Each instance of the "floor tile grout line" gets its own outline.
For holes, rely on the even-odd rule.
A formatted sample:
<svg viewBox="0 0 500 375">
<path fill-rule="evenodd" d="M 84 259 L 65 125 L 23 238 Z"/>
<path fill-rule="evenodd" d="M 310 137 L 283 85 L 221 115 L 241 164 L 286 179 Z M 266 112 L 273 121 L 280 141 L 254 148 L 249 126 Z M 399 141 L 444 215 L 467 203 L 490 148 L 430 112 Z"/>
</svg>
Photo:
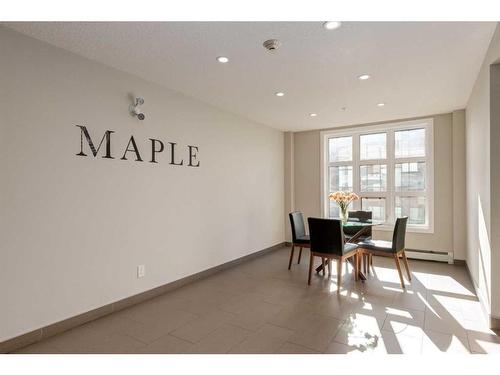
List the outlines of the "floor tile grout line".
<svg viewBox="0 0 500 375">
<path fill-rule="evenodd" d="M 285 341 L 280 347 L 278 350 L 280 350 L 283 346 L 287 344 L 291 344 L 302 347 L 302 348 L 316 352 L 317 353 L 279 353 L 282 354 L 311 354 L 324 353 L 321 351 L 319 351 L 315 349 L 308 347 L 304 345 L 288 341 Z"/>
</svg>

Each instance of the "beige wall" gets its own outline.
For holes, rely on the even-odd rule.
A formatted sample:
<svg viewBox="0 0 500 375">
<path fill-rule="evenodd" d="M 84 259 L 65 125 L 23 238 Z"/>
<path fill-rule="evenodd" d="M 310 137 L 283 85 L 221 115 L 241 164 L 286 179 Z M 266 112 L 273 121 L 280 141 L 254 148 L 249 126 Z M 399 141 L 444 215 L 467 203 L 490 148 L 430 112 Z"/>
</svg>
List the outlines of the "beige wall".
<svg viewBox="0 0 500 375">
<path fill-rule="evenodd" d="M 423 117 L 427 118 L 432 117 L 434 121 L 434 151 L 435 155 L 434 166 L 435 207 L 434 228 L 434 234 L 414 233 L 408 233 L 407 239 L 408 247 L 412 249 L 453 252 L 454 203 L 453 168 L 454 151 L 452 146 L 454 130 L 456 139 L 463 135 L 464 128 L 463 121 L 463 111 L 458 111 L 453 117 L 452 113 Z M 295 209 L 303 211 L 306 216 L 322 216 L 320 197 L 321 192 L 320 185 L 320 130 L 294 133 L 295 149 Z M 380 239 L 390 239 L 393 232 L 383 231 L 375 231 L 374 237 Z M 456 200 L 458 204 L 456 214 L 464 215 L 463 206 L 464 188 L 458 193 L 463 201 Z M 462 175 L 464 166 L 457 157 L 456 169 L 461 171 Z M 464 251 L 458 251 L 455 255 L 455 259 L 464 259 Z M 458 126 L 454 128 L 454 117 Z M 455 149 L 455 156 L 459 150 Z"/>
<path fill-rule="evenodd" d="M 491 261 L 491 315 L 496 319 L 495 324 L 495 328 L 500 328 L 500 228 L 500 150 L 499 146 L 500 134 L 500 52 L 494 64 L 490 66 L 490 142 L 491 158 L 490 163 L 491 221 L 491 248 L 492 252 Z"/>
<path fill-rule="evenodd" d="M 317 217 L 321 216 L 320 187 L 320 141 L 319 130 L 314 131 L 298 132 L 294 134 L 294 157 L 295 171 L 294 175 L 295 205 L 295 209 L 303 212 L 305 218 L 312 216 Z"/>
<path fill-rule="evenodd" d="M 466 108 L 466 142 L 467 222 L 467 263 L 478 293 L 487 313 L 496 318 L 500 318 L 500 295 L 498 275 L 500 271 L 499 237 L 499 230 L 492 231 L 492 228 L 499 228 L 500 211 L 496 205 L 500 191 L 498 180 L 500 157 L 498 151 L 499 123 L 494 120 L 490 122 L 490 107 L 498 107 L 500 98 L 490 97 L 490 65 L 500 61 L 500 27 L 497 26 Z"/>
<path fill-rule="evenodd" d="M 453 245 L 454 255 L 455 259 L 466 260 L 467 231 L 466 224 L 467 220 L 466 199 L 466 171 L 465 167 L 466 163 L 465 150 L 465 110 L 453 111 L 452 118 L 452 157 L 453 169 L 452 173 L 453 179 Z"/>
<path fill-rule="evenodd" d="M 0 187 L 0 341 L 181 278 L 284 241 L 284 138 L 282 132 L 256 124 L 120 71 L 92 62 L 60 49 L 0 27 L 0 101 L 2 116 L 0 122 Z M 149 136 L 178 143 L 180 151 L 188 144 L 199 146 L 200 168 L 179 167 L 168 165 L 168 154 L 164 152 L 158 165 L 147 162 L 150 151 Z M 80 134 L 76 124 L 85 124 L 98 141 L 106 129 L 114 130 L 111 145 L 115 160 L 76 156 L 80 148 Z M 128 115 L 129 93 L 144 95 L 146 119 L 143 123 Z M 133 134 L 146 162 L 119 160 L 129 137 Z M 136 266 L 146 265 L 146 277 L 136 278 Z"/>
</svg>

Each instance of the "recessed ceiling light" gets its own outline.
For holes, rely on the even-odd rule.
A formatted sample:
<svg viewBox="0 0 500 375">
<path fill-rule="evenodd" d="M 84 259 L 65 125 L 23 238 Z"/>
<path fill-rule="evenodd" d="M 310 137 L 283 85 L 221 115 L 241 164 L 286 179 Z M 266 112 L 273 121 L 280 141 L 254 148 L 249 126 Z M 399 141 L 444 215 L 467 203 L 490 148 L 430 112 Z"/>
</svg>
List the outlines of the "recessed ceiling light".
<svg viewBox="0 0 500 375">
<path fill-rule="evenodd" d="M 385 104 L 384 102 L 381 102 L 377 104 L 378 107 L 382 107 L 386 105 Z"/>
<path fill-rule="evenodd" d="M 283 97 L 285 95 L 284 92 L 277 92 L 274 94 L 278 97 Z"/>
<path fill-rule="evenodd" d="M 311 117 L 315 117 L 318 115 L 315 113 L 310 113 L 309 116 Z"/>
<path fill-rule="evenodd" d="M 221 63 L 226 63 L 230 60 L 227 57 L 223 56 L 219 56 L 218 58 L 217 56 L 217 61 Z"/>
<path fill-rule="evenodd" d="M 363 74 L 357 77 L 359 78 L 357 79 L 362 80 L 366 80 L 372 77 L 368 74 Z"/>
<path fill-rule="evenodd" d="M 333 30 L 338 28 L 341 26 L 341 22 L 337 21 L 327 21 L 323 23 L 323 27 L 328 30 Z"/>
</svg>

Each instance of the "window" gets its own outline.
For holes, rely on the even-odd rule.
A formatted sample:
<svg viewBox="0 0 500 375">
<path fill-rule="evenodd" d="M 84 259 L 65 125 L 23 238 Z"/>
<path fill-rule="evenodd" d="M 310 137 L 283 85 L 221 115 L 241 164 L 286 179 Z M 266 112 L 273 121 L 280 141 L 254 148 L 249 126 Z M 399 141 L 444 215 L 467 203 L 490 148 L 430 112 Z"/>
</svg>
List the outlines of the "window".
<svg viewBox="0 0 500 375">
<path fill-rule="evenodd" d="M 398 216 L 408 216 L 408 231 L 433 232 L 433 119 L 422 120 L 337 131 L 326 131 L 321 133 L 322 155 L 322 199 L 325 217 L 339 217 L 338 205 L 328 199 L 328 194 L 339 190 L 353 191 L 360 196 L 360 200 L 352 203 L 350 209 L 372 211 L 373 219 L 381 223 L 380 229 L 390 229 Z"/>
</svg>

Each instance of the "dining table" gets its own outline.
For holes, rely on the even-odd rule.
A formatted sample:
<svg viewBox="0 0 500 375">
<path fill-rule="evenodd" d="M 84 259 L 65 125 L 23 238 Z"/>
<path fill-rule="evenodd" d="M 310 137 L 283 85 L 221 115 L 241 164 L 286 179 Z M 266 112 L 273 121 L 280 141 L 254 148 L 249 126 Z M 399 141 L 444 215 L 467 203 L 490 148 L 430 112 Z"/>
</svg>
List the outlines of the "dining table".
<svg viewBox="0 0 500 375">
<path fill-rule="evenodd" d="M 367 234 L 369 231 L 369 229 L 380 224 L 369 219 L 361 220 L 356 218 L 352 218 L 347 221 L 342 223 L 343 230 L 352 229 L 348 232 L 354 232 L 354 234 L 345 237 L 345 243 L 355 243 L 359 242 L 360 238 Z M 362 281 L 366 280 L 366 277 L 359 268 L 359 277 Z M 324 269 L 322 264 L 315 269 L 318 274 L 320 272 Z M 325 266 L 328 266 L 328 258 L 325 263 Z M 348 261 L 352 264 L 353 260 L 349 259 Z"/>
</svg>

